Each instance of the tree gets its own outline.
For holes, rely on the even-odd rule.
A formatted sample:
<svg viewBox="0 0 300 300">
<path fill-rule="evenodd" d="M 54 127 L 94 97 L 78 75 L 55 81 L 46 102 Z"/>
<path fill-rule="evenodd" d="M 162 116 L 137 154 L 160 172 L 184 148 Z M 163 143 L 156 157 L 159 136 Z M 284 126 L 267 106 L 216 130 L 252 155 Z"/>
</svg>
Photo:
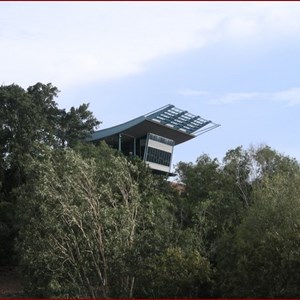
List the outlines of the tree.
<svg viewBox="0 0 300 300">
<path fill-rule="evenodd" d="M 211 296 L 212 276 L 212 271 L 208 260 L 198 251 L 196 249 L 171 245 L 161 251 L 161 253 L 151 256 L 144 260 L 144 265 L 138 277 L 139 280 L 143 279 L 143 285 L 139 287 L 140 289 L 138 296 L 155 298 L 159 297 L 172 298 L 186 298 L 207 297 Z M 148 281 L 145 280 L 147 277 Z"/>
<path fill-rule="evenodd" d="M 89 104 L 82 104 L 77 108 L 71 107 L 70 111 L 66 112 L 64 109 L 60 111 L 60 118 L 58 123 L 57 138 L 58 142 L 61 147 L 67 147 L 65 146 L 73 147 L 81 141 L 82 141 L 92 133 L 94 128 L 101 123 L 95 119 L 92 114 L 88 109 Z"/>
<path fill-rule="evenodd" d="M 297 248 L 299 243 L 297 234 L 299 209 L 299 164 L 296 160 L 280 154 L 266 145 L 256 148 L 252 147 L 248 150 L 238 147 L 227 152 L 221 164 L 205 155 L 201 156 L 195 164 L 180 163 L 178 166 L 180 178 L 186 186 L 186 193 L 183 198 L 176 202 L 178 216 L 183 216 L 187 219 L 186 228 L 198 233 L 198 237 L 204 245 L 204 255 L 209 260 L 211 267 L 215 271 L 213 296 L 242 297 L 294 297 L 300 294 L 296 283 L 299 279 L 298 275 L 299 261 Z"/>
<path fill-rule="evenodd" d="M 5 232 L 0 248 L 2 249 L 1 264 L 10 264 L 13 256 L 12 246 L 15 235 L 14 216 L 14 200 L 13 189 L 21 185 L 25 179 L 24 165 L 28 156 L 34 152 L 35 141 L 41 141 L 43 138 L 43 132 L 38 128 L 43 128 L 44 124 L 41 103 L 35 102 L 29 94 L 23 89 L 16 85 L 1 86 L 0 91 L 0 120 L 1 124 L 0 133 L 0 147 L 1 155 L 0 159 L 1 197 L 1 232 Z"/>
<path fill-rule="evenodd" d="M 198 158 L 195 164 L 181 162 L 177 165 L 176 172 L 178 173 L 180 182 L 185 186 L 185 191 L 177 201 L 179 222 L 184 226 L 192 226 L 195 214 L 206 201 L 210 199 L 211 192 L 218 189 L 221 183 L 221 175 L 219 171 L 220 165 L 217 159 L 211 159 L 208 155 L 204 154 Z"/>
<path fill-rule="evenodd" d="M 251 203 L 250 194 L 251 196 L 251 175 L 252 171 L 251 156 L 249 152 L 245 150 L 240 146 L 232 150 L 228 150 L 223 160 L 223 171 L 225 178 L 227 178 L 229 182 L 228 183 L 234 190 L 234 194 L 238 195 L 244 206 L 249 206 Z"/>
<path fill-rule="evenodd" d="M 59 93 L 58 89 L 50 84 L 44 84 L 38 83 L 25 90 L 17 85 L 0 86 L 0 120 L 2 125 L 0 129 L 1 173 L 4 178 L 6 170 L 13 174 L 15 180 L 8 180 L 14 183 L 18 186 L 22 181 L 22 166 L 28 156 L 36 156 L 39 144 L 44 144 L 55 147 L 68 145 L 73 146 L 76 141 L 85 139 L 100 122 L 96 120 L 88 109 L 88 104 L 82 104 L 77 108 L 71 107 L 69 112 L 58 108 L 57 104 L 54 100 Z M 7 186 L 5 181 L 3 189 Z"/>
<path fill-rule="evenodd" d="M 209 192 L 213 190 L 219 183 L 219 169 L 220 165 L 217 159 L 211 159 L 208 155 L 204 154 L 197 159 L 196 164 L 180 162 L 177 166 L 177 170 L 176 170 L 179 175 L 181 182 L 185 184 L 186 188 L 186 192 L 189 196 L 189 200 L 193 202 L 198 202 L 208 197 Z"/>
<path fill-rule="evenodd" d="M 20 263 L 24 279 L 24 286 L 29 296 L 64 297 L 171 297 L 188 295 L 193 296 L 209 295 L 212 273 L 209 262 L 203 254 L 201 242 L 191 230 L 181 230 L 173 214 L 173 206 L 165 192 L 161 192 L 161 178 L 154 177 L 143 162 L 126 158 L 102 142 L 99 146 L 87 145 L 78 145 L 76 151 L 69 149 L 44 149 L 40 157 L 32 162 L 30 180 L 19 191 L 17 210 L 21 226 L 17 247 L 21 258 Z"/>
<path fill-rule="evenodd" d="M 246 164 L 239 163 L 241 160 L 241 149 L 239 148 L 228 152 L 224 160 L 224 165 L 220 164 L 217 159 L 212 159 L 207 155 L 203 155 L 198 158 L 195 164 L 190 164 L 180 163 L 178 166 L 178 172 L 181 180 L 186 186 L 186 195 L 179 203 L 180 215 L 187 219 L 186 225 L 190 228 L 194 228 L 205 245 L 206 253 L 213 265 L 215 260 L 217 243 L 221 237 L 225 232 L 232 231 L 240 222 L 243 216 L 244 206 L 243 195 L 240 191 L 241 183 L 245 184 L 246 179 L 241 177 L 241 173 L 248 174 L 244 167 Z"/>
<path fill-rule="evenodd" d="M 0 247 L 1 256 L 0 263 L 10 263 L 13 256 L 12 246 L 18 227 L 18 223 L 14 216 L 14 209 L 15 201 L 14 190 L 26 182 L 28 176 L 27 169 L 32 157 L 38 157 L 40 154 L 40 145 L 47 145 L 54 148 L 67 145 L 70 146 L 75 146 L 75 140 L 83 140 L 99 123 L 88 109 L 88 104 L 84 104 L 77 108 L 72 107 L 69 112 L 58 108 L 54 99 L 59 93 L 58 89 L 50 84 L 37 83 L 26 90 L 15 84 L 0 87 L 0 120 L 1 124 L 0 131 L 0 204 L 2 210 L 0 218 L 0 234 L 4 240 Z M 60 132 L 65 132 L 70 133 L 66 139 Z M 66 122 L 66 114 L 68 117 Z"/>
<path fill-rule="evenodd" d="M 142 201 L 138 183 L 134 178 L 139 171 L 131 162 L 106 147 L 106 160 L 92 157 L 84 159 L 78 154 L 70 149 L 64 150 L 45 150 L 42 157 L 32 162 L 32 171 L 34 175 L 28 183 L 20 190 L 18 206 L 18 218 L 20 218 L 21 229 L 19 235 L 18 247 L 21 258 L 21 266 L 23 270 L 25 287 L 29 295 L 40 296 L 68 296 L 103 297 L 111 295 L 131 296 L 134 283 L 134 275 L 128 271 L 125 258 L 132 248 L 135 240 L 138 215 Z M 93 148 L 92 152 L 96 153 L 99 149 Z M 104 153 L 102 144 L 99 151 Z"/>
<path fill-rule="evenodd" d="M 299 248 L 300 243 L 299 234 L 300 225 L 299 221 L 300 205 L 300 169 L 295 160 L 280 155 L 268 148 L 258 150 L 257 154 L 263 175 L 259 182 L 255 182 L 253 193 L 253 205 L 249 208 L 245 217 L 232 235 L 223 236 L 219 249 L 218 266 L 221 287 L 224 296 L 235 297 L 298 297 L 300 293 L 299 286 L 300 253 Z"/>
</svg>

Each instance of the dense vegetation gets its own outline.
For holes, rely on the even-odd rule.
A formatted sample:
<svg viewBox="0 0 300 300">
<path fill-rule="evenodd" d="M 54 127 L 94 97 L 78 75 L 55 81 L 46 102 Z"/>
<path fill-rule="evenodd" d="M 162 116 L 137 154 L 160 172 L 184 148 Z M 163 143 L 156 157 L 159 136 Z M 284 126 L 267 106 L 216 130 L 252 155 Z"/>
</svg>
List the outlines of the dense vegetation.
<svg viewBox="0 0 300 300">
<path fill-rule="evenodd" d="M 16 85 L 0 86 L 0 148 L 1 154 L 0 169 L 0 264 L 17 265 L 20 270 L 26 295 L 33 297 L 216 297 L 300 297 L 300 166 L 296 160 L 278 153 L 267 146 L 263 146 L 246 150 L 241 147 L 228 151 L 222 162 L 205 155 L 200 156 L 195 163 L 180 163 L 176 166 L 181 189 L 177 189 L 161 176 L 156 177 L 136 158 L 127 158 L 102 143 L 96 146 L 81 142 L 99 123 L 84 104 L 67 112 L 58 108 L 54 100 L 59 90 L 51 85 L 39 83 L 25 90 Z"/>
</svg>

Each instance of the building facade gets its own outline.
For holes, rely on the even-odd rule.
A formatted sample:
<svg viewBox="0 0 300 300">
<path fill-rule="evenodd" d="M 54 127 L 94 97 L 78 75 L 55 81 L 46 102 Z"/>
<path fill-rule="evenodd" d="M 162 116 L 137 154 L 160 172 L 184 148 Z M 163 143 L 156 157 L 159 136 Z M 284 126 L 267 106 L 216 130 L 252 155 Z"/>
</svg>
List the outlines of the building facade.
<svg viewBox="0 0 300 300">
<path fill-rule="evenodd" d="M 179 109 L 174 106 L 169 104 L 152 112 L 116 126 L 94 132 L 89 140 L 96 143 L 103 140 L 112 147 L 117 149 L 126 155 L 131 156 L 138 156 L 156 173 L 171 175 L 171 165 L 174 146 L 187 141 L 195 137 L 221 125 L 219 125 L 183 110 Z"/>
</svg>

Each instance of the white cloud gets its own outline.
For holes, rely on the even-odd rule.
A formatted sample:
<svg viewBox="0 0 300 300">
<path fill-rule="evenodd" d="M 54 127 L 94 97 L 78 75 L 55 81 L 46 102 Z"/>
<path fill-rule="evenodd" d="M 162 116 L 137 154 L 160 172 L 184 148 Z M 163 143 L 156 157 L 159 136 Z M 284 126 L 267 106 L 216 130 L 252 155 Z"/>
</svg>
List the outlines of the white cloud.
<svg viewBox="0 0 300 300">
<path fill-rule="evenodd" d="M 286 90 L 274 92 L 233 92 L 225 93 L 203 92 L 202 90 L 198 90 L 186 89 L 178 94 L 189 97 L 192 96 L 199 96 L 199 97 L 203 96 L 208 103 L 213 104 L 233 104 L 248 101 L 253 101 L 255 100 L 282 103 L 288 106 L 293 106 L 300 105 L 300 88 L 291 88 Z"/>
<path fill-rule="evenodd" d="M 186 96 L 205 96 L 210 94 L 206 91 L 198 90 L 189 89 L 185 89 L 181 91 L 179 91 L 180 96 L 181 95 Z"/>
<path fill-rule="evenodd" d="M 271 98 L 275 101 L 277 101 L 285 103 L 290 106 L 299 105 L 300 103 L 300 88 L 291 88 L 291 89 L 274 93 L 271 96 Z"/>
<path fill-rule="evenodd" d="M 248 38 L 255 35 L 259 30 L 260 24 L 255 19 L 247 17 L 234 17 L 228 21 L 227 28 L 228 34 L 230 37 L 239 39 L 240 38 Z"/>
<path fill-rule="evenodd" d="M 248 100 L 254 99 L 260 96 L 259 95 L 259 94 L 254 92 L 252 93 L 228 93 L 224 95 L 223 94 L 220 98 L 216 98 L 210 101 L 217 103 L 223 103 L 227 104 L 228 103 L 233 103 Z"/>
<path fill-rule="evenodd" d="M 145 63 L 160 57 L 202 47 L 214 42 L 227 39 L 254 41 L 272 37 L 277 39 L 287 34 L 297 34 L 300 30 L 300 3 L 235 3 L 181 2 L 161 3 L 143 2 L 137 3 L 79 2 L 67 3 L 63 2 L 41 3 L 31 2 L 17 3 L 0 3 L 0 48 L 1 80 L 8 84 L 12 82 L 28 85 L 37 81 L 52 82 L 60 87 L 85 81 L 108 80 L 144 71 Z M 226 101 L 234 101 L 235 95 L 230 95 Z"/>
</svg>

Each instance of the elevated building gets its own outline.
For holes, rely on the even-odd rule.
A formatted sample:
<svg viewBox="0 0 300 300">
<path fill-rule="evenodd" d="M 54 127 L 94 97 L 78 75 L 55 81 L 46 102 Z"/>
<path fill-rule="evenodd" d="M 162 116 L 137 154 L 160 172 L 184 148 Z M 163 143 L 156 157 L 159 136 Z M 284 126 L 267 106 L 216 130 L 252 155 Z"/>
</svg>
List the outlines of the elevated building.
<svg viewBox="0 0 300 300">
<path fill-rule="evenodd" d="M 126 155 L 131 155 L 140 157 L 155 173 L 167 174 L 171 175 L 171 164 L 174 147 L 195 137 L 221 125 L 219 125 L 183 110 L 179 109 L 172 105 L 167 105 L 152 112 L 116 126 L 94 132 L 89 141 L 96 142 L 103 140 L 109 145 L 117 149 Z"/>
</svg>

